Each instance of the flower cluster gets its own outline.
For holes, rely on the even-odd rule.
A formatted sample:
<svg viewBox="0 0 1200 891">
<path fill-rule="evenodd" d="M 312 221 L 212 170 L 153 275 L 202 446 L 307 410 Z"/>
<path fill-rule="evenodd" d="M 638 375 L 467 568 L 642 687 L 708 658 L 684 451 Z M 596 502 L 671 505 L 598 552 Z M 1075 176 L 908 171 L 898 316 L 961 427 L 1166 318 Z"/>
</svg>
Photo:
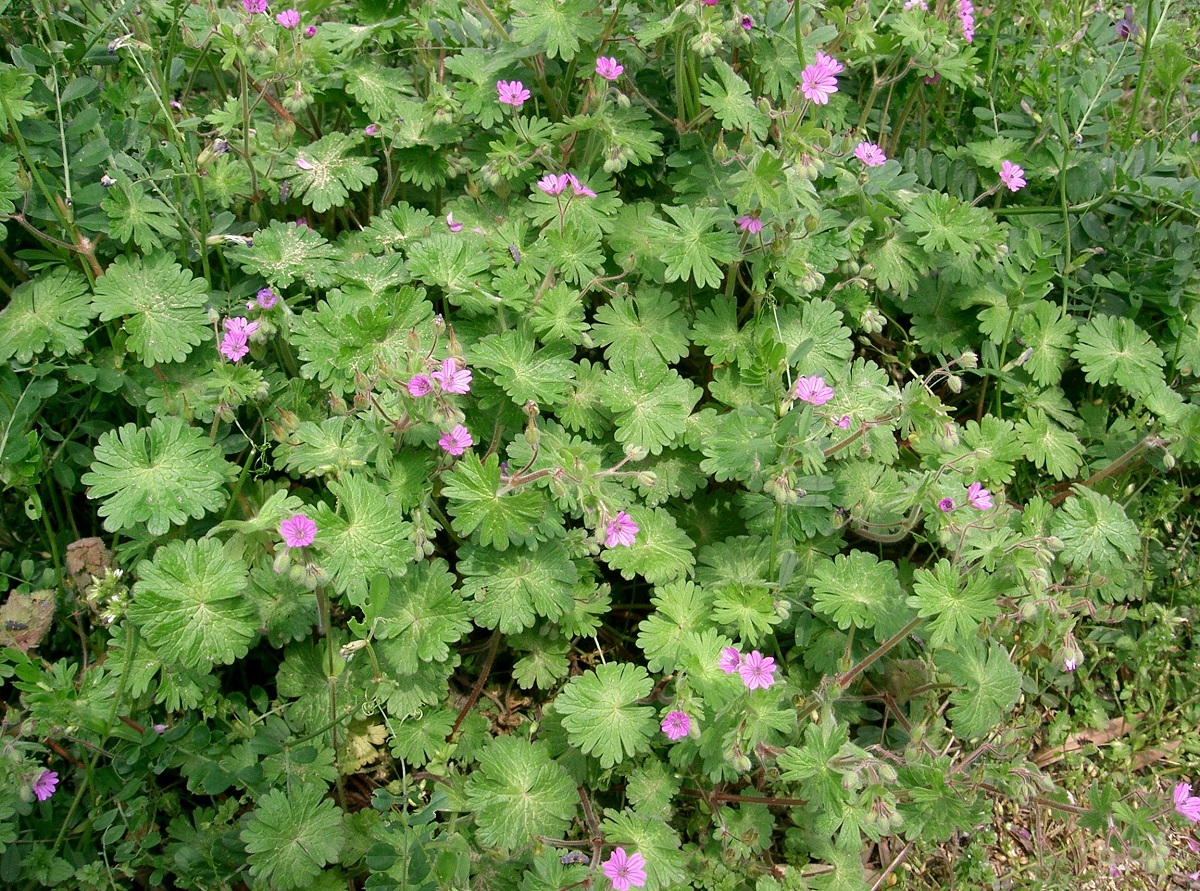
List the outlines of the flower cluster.
<svg viewBox="0 0 1200 891">
<path fill-rule="evenodd" d="M 632 545 L 639 530 L 637 523 L 624 511 L 620 511 L 606 526 L 605 545 L 609 547 L 623 546 L 628 547 Z"/>
<path fill-rule="evenodd" d="M 815 62 L 806 66 L 801 75 L 801 91 L 806 98 L 819 105 L 828 104 L 831 95 L 838 90 L 836 76 L 845 69 L 837 60 L 821 52 L 816 52 Z"/>
<path fill-rule="evenodd" d="M 573 174 L 566 173 L 562 174 L 548 174 L 536 183 L 538 188 L 547 195 L 555 197 L 562 194 L 569 186 L 576 197 L 596 198 L 597 194 L 578 180 Z"/>
<path fill-rule="evenodd" d="M 248 339 L 259 327 L 259 322 L 252 322 L 240 317 L 231 317 L 224 320 L 223 325 L 225 332 L 219 348 L 220 353 L 228 360 L 237 363 L 249 353 Z"/>
<path fill-rule="evenodd" d="M 718 667 L 727 674 L 739 673 L 744 684 L 748 689 L 769 688 L 775 682 L 774 673 L 776 666 L 773 658 L 764 656 L 756 649 L 748 655 L 744 655 L 734 647 L 728 647 L 722 650 L 718 662 Z"/>
<path fill-rule="evenodd" d="M 823 377 L 817 376 L 803 376 L 798 379 L 793 391 L 793 397 L 798 400 L 816 406 L 822 406 L 833 398 L 834 390 L 826 384 Z"/>
<path fill-rule="evenodd" d="M 646 861 L 641 853 L 628 854 L 623 847 L 617 847 L 606 861 L 601 864 L 601 869 L 611 882 L 616 891 L 627 891 L 631 887 L 643 887 L 647 882 Z"/>
<path fill-rule="evenodd" d="M 424 397 L 433 391 L 433 382 L 444 392 L 459 395 L 469 393 L 472 380 L 472 372 L 468 369 L 459 367 L 458 360 L 454 357 L 447 357 L 441 364 L 440 369 L 431 372 L 427 375 L 421 374 L 416 375 L 408 381 L 407 386 L 410 395 L 417 398 Z"/>
</svg>

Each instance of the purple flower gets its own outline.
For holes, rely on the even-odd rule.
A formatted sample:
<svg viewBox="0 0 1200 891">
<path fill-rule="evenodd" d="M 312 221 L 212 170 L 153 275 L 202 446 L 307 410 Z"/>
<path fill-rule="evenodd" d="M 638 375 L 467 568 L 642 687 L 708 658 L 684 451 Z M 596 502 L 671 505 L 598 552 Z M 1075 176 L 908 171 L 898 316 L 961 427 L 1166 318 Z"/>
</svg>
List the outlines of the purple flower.
<svg viewBox="0 0 1200 891">
<path fill-rule="evenodd" d="M 615 57 L 599 57 L 596 61 L 595 72 L 603 78 L 609 81 L 614 81 L 623 73 L 624 69 Z"/>
<path fill-rule="evenodd" d="M 289 9 L 283 11 L 276 15 L 276 21 L 284 28 L 290 30 L 296 27 L 300 21 L 300 13 L 294 9 Z"/>
<path fill-rule="evenodd" d="M 592 190 L 584 185 L 572 174 L 567 174 L 568 180 L 576 197 L 581 197 L 596 198 L 597 194 Z"/>
<path fill-rule="evenodd" d="M 430 378 L 425 375 L 416 375 L 408 381 L 407 388 L 409 392 L 413 397 L 420 398 L 429 394 L 432 390 L 432 384 Z"/>
<path fill-rule="evenodd" d="M 964 40 L 968 43 L 972 43 L 974 38 L 975 28 L 974 8 L 971 0 L 959 0 L 958 16 L 962 27 Z"/>
<path fill-rule="evenodd" d="M 1180 782 L 1174 789 L 1173 797 L 1175 810 L 1191 822 L 1200 822 L 1200 797 L 1192 796 L 1190 783 Z"/>
<path fill-rule="evenodd" d="M 465 394 L 469 392 L 472 379 L 472 372 L 468 369 L 459 369 L 458 360 L 453 357 L 449 357 L 442 361 L 440 370 L 431 372 L 429 377 L 437 383 L 444 392 L 456 394 Z"/>
<path fill-rule="evenodd" d="M 155 733 L 160 735 L 168 729 L 168 725 L 164 724 L 156 724 L 152 725 L 152 729 Z"/>
<path fill-rule="evenodd" d="M 955 509 L 955 504 L 952 498 L 947 497 L 938 501 L 938 508 L 943 512 L 949 512 Z"/>
<path fill-rule="evenodd" d="M 368 136 L 374 136 L 378 131 L 378 126 L 373 123 L 368 125 L 363 129 L 363 133 Z"/>
<path fill-rule="evenodd" d="M 734 647 L 726 647 L 721 651 L 717 666 L 726 674 L 733 674 L 737 672 L 740 666 L 742 659 L 741 653 Z"/>
<path fill-rule="evenodd" d="M 848 430 L 851 425 L 851 418 L 848 414 L 842 416 L 836 421 L 836 425 L 843 430 Z"/>
<path fill-rule="evenodd" d="M 830 96 L 838 90 L 836 75 L 845 69 L 836 59 L 821 52 L 816 52 L 816 62 L 805 67 L 802 73 L 801 91 L 805 97 L 816 104 L 823 105 L 828 104 Z"/>
<path fill-rule="evenodd" d="M 296 166 L 300 169 L 306 171 L 310 171 L 314 169 L 314 165 L 305 158 L 298 156 L 295 161 Z"/>
<path fill-rule="evenodd" d="M 1134 20 L 1134 10 L 1132 5 L 1126 5 L 1124 12 L 1124 17 L 1116 23 L 1115 30 L 1117 39 L 1127 40 L 1135 36 L 1138 32 L 1138 27 Z"/>
<path fill-rule="evenodd" d="M 223 320 L 223 326 L 226 331 L 232 334 L 239 336 L 244 340 L 250 337 L 259 327 L 259 322 L 253 322 L 241 317 L 230 317 Z"/>
<path fill-rule="evenodd" d="M 704 6 L 713 7 L 717 6 L 718 0 L 701 0 L 701 2 Z"/>
<path fill-rule="evenodd" d="M 973 482 L 968 487 L 968 501 L 976 510 L 987 510 L 993 508 L 993 503 L 991 493 L 978 482 Z"/>
<path fill-rule="evenodd" d="M 740 22 L 741 26 L 744 30 L 749 31 L 753 28 L 753 18 L 749 15 L 742 15 Z"/>
<path fill-rule="evenodd" d="M 880 147 L 874 143 L 863 141 L 856 146 L 854 153 L 857 159 L 867 167 L 876 167 L 885 164 L 887 160 L 886 156 Z"/>
<path fill-rule="evenodd" d="M 256 299 L 257 303 L 262 309 L 267 310 L 271 309 L 277 302 L 279 298 L 270 287 L 261 289 L 257 292 Z"/>
<path fill-rule="evenodd" d="M 518 109 L 530 98 L 531 94 L 520 81 L 498 81 L 497 86 L 499 100 L 500 104 L 506 104 Z"/>
<path fill-rule="evenodd" d="M 33 791 L 38 801 L 44 801 L 50 798 L 55 792 L 59 780 L 57 772 L 47 770 L 43 770 L 33 784 Z"/>
<path fill-rule="evenodd" d="M 303 513 L 299 513 L 281 522 L 279 530 L 287 547 L 306 547 L 314 541 L 317 530 L 316 523 Z"/>
<path fill-rule="evenodd" d="M 463 224 L 454 220 L 452 211 L 446 215 L 446 223 L 451 232 L 456 233 L 462 230 Z"/>
<path fill-rule="evenodd" d="M 661 728 L 670 740 L 674 741 L 687 736 L 690 731 L 690 718 L 683 711 L 670 711 L 660 724 Z"/>
<path fill-rule="evenodd" d="M 1014 193 L 1026 185 L 1023 168 L 1005 159 L 1002 164 L 999 176 L 1004 185 Z"/>
<path fill-rule="evenodd" d="M 474 443 L 469 430 L 464 426 L 458 423 L 453 430 L 443 434 L 439 440 L 440 447 L 452 456 L 461 456 L 467 448 L 471 447 Z"/>
<path fill-rule="evenodd" d="M 567 174 L 548 174 L 536 183 L 539 189 L 549 196 L 558 196 L 566 189 L 570 182 Z"/>
<path fill-rule="evenodd" d="M 636 534 L 640 531 L 635 521 L 624 511 L 620 511 L 612 521 L 608 523 L 606 528 L 605 543 L 607 547 L 623 546 L 628 547 L 634 543 Z"/>
<path fill-rule="evenodd" d="M 1072 672 L 1078 667 L 1078 660 L 1073 657 L 1065 657 L 1063 666 L 1065 671 Z"/>
<path fill-rule="evenodd" d="M 1190 141 L 1195 145 L 1200 139 L 1200 131 L 1194 131 L 1190 136 Z"/>
<path fill-rule="evenodd" d="M 763 230 L 763 224 L 761 219 L 756 216 L 747 214 L 740 217 L 736 220 L 736 224 L 741 231 L 752 235 L 757 234 Z"/>
<path fill-rule="evenodd" d="M 746 687 L 751 690 L 771 687 L 774 681 L 775 662 L 773 658 L 763 656 L 759 651 L 754 650 L 742 660 L 738 670 Z"/>
<path fill-rule="evenodd" d="M 268 7 L 268 0 L 242 0 L 242 4 L 246 12 L 250 14 L 261 14 L 266 12 Z"/>
<path fill-rule="evenodd" d="M 613 852 L 608 860 L 600 864 L 604 874 L 608 877 L 616 891 L 627 891 L 631 887 L 642 887 L 646 884 L 647 876 L 644 857 L 639 853 L 628 855 L 623 847 L 617 847 Z"/>
<path fill-rule="evenodd" d="M 306 38 L 311 38 L 316 36 L 317 31 L 317 27 L 314 25 L 309 25 L 305 30 L 305 34 Z"/>
<path fill-rule="evenodd" d="M 228 331 L 223 338 L 218 351 L 228 360 L 235 363 L 239 361 L 249 353 L 246 335 L 235 331 Z"/>
<path fill-rule="evenodd" d="M 834 397 L 834 390 L 826 384 L 822 376 L 803 376 L 798 379 L 793 391 L 794 398 L 815 406 L 822 406 Z"/>
</svg>

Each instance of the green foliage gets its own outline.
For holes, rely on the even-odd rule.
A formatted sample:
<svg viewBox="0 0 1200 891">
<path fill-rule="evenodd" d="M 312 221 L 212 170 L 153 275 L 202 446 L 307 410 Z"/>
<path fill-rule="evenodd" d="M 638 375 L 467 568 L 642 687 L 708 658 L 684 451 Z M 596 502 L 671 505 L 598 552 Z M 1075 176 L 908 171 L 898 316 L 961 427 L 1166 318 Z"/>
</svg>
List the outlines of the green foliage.
<svg viewBox="0 0 1200 891">
<path fill-rule="evenodd" d="M 18 286 L 13 292 L 9 303 L 0 314 L 0 360 L 14 359 L 23 364 L 29 364 L 34 356 L 46 351 L 53 356 L 73 355 L 81 352 L 88 334 L 87 327 L 95 315 L 86 281 L 81 275 L 59 268 L 43 276 Z"/>
<path fill-rule="evenodd" d="M 513 737 L 502 737 L 492 741 L 480 756 L 478 769 L 466 782 L 466 799 L 478 825 L 480 840 L 483 844 L 509 850 L 528 844 L 535 837 L 555 837 L 561 834 L 575 815 L 577 799 L 571 778 L 564 768 L 553 760 L 544 745 Z"/>
<path fill-rule="evenodd" d="M 345 841 L 342 812 L 324 796 L 324 788 L 305 784 L 287 790 L 273 789 L 259 801 L 240 836 L 249 855 L 250 874 L 268 887 L 285 889 L 312 887 L 312 882 L 329 863 L 336 863 Z"/>
<path fill-rule="evenodd" d="M 635 704 L 650 693 L 653 683 L 643 667 L 625 663 L 600 665 L 592 672 L 573 678 L 561 691 L 556 701 L 556 710 L 563 715 L 563 725 L 572 744 L 587 754 L 595 756 L 603 767 L 611 767 L 646 750 L 654 729 L 653 709 Z"/>
</svg>

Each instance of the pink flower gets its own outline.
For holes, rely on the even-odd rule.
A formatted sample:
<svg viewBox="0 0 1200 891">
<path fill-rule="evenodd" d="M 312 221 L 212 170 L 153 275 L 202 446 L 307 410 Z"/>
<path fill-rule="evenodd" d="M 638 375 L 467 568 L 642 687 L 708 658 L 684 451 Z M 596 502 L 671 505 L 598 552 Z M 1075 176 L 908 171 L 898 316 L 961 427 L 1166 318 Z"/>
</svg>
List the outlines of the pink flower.
<svg viewBox="0 0 1200 891">
<path fill-rule="evenodd" d="M 499 100 L 500 104 L 507 104 L 519 109 L 531 95 L 529 90 L 525 89 L 521 81 L 498 81 L 497 86 Z"/>
<path fill-rule="evenodd" d="M 1027 184 L 1024 175 L 1025 171 L 1020 166 L 1016 165 L 1006 159 L 1002 164 L 999 176 L 1004 185 L 1012 192 L 1016 192 Z"/>
<path fill-rule="evenodd" d="M 682 711 L 673 711 L 668 713 L 661 723 L 661 728 L 670 740 L 674 741 L 687 736 L 690 731 L 690 718 Z"/>
<path fill-rule="evenodd" d="M 1078 660 L 1072 657 L 1068 657 L 1064 659 L 1064 670 L 1068 672 L 1073 672 L 1078 666 Z"/>
<path fill-rule="evenodd" d="M 378 131 L 378 126 L 373 123 L 363 128 L 363 134 L 370 136 L 374 136 Z"/>
<path fill-rule="evenodd" d="M 306 547 L 314 541 L 317 528 L 316 523 L 303 513 L 299 513 L 281 522 L 279 530 L 287 547 Z"/>
<path fill-rule="evenodd" d="M 621 511 L 616 516 L 606 527 L 605 543 L 607 547 L 623 546 L 628 547 L 634 543 L 636 534 L 640 531 L 635 521 L 626 512 Z"/>
<path fill-rule="evenodd" d="M 33 784 L 33 792 L 38 801 L 44 801 L 50 798 L 55 792 L 59 780 L 57 772 L 47 770 L 43 770 Z"/>
<path fill-rule="evenodd" d="M 978 482 L 973 482 L 968 487 L 968 501 L 976 510 L 987 510 L 993 507 L 991 493 Z"/>
<path fill-rule="evenodd" d="M 172 108 L 178 110 L 182 110 L 182 103 L 177 100 L 170 100 L 169 105 Z"/>
<path fill-rule="evenodd" d="M 701 0 L 702 4 L 709 7 L 715 7 L 719 0 Z"/>
<path fill-rule="evenodd" d="M 452 211 L 446 215 L 446 223 L 451 232 L 456 233 L 462 230 L 463 224 L 454 220 Z"/>
<path fill-rule="evenodd" d="M 316 36 L 317 31 L 317 27 L 314 25 L 309 25 L 305 30 L 305 34 L 306 38 L 311 38 Z"/>
<path fill-rule="evenodd" d="M 443 434 L 439 440 L 440 447 L 452 456 L 461 456 L 467 448 L 471 447 L 474 443 L 468 429 L 459 423 L 452 431 Z"/>
<path fill-rule="evenodd" d="M 160 735 L 168 729 L 168 725 L 164 724 L 156 724 L 152 726 L 152 729 L 155 733 Z"/>
<path fill-rule="evenodd" d="M 250 14 L 261 14 L 266 12 L 268 7 L 268 0 L 242 0 L 242 4 L 246 12 Z"/>
<path fill-rule="evenodd" d="M 903 7 L 906 12 L 915 8 L 920 9 L 924 11 L 928 11 L 928 5 L 927 0 L 906 0 Z"/>
<path fill-rule="evenodd" d="M 220 353 L 228 360 L 235 363 L 239 361 L 249 353 L 246 335 L 235 331 L 228 331 L 224 336 L 219 349 Z"/>
<path fill-rule="evenodd" d="M 472 372 L 468 369 L 459 369 L 458 360 L 453 357 L 449 357 L 442 361 L 440 370 L 431 372 L 429 377 L 435 381 L 444 392 L 456 394 L 465 394 L 469 392 L 472 379 Z"/>
<path fill-rule="evenodd" d="M 306 171 L 310 171 L 314 169 L 314 165 L 306 159 L 298 156 L 295 161 L 296 166 L 300 169 Z M 306 221 L 304 225 L 307 225 Z"/>
<path fill-rule="evenodd" d="M 549 196 L 556 196 L 561 194 L 567 187 L 570 183 L 568 175 L 564 174 L 557 175 L 553 174 L 548 174 L 536 183 L 539 189 Z"/>
<path fill-rule="evenodd" d="M 774 681 L 775 662 L 773 658 L 763 656 L 759 651 L 755 650 L 742 660 L 738 670 L 746 687 L 751 690 L 771 687 Z"/>
<path fill-rule="evenodd" d="M 821 52 L 816 52 L 816 62 L 805 67 L 802 73 L 801 91 L 805 97 L 816 104 L 823 105 L 828 104 L 830 96 L 838 90 L 837 83 L 835 75 L 843 71 L 844 67 L 835 59 Z"/>
<path fill-rule="evenodd" d="M 974 38 L 975 28 L 974 8 L 971 0 L 959 0 L 958 16 L 962 27 L 964 39 L 968 43 L 972 43 Z"/>
<path fill-rule="evenodd" d="M 747 15 L 742 15 L 740 22 L 741 26 L 744 30 L 749 31 L 753 28 L 753 20 L 751 16 Z"/>
<path fill-rule="evenodd" d="M 857 159 L 867 167 L 876 167 L 885 164 L 887 159 L 886 156 L 880 147 L 874 143 L 863 141 L 856 146 L 854 153 Z"/>
<path fill-rule="evenodd" d="M 1173 797 L 1175 810 L 1191 822 L 1200 822 L 1200 797 L 1191 796 L 1191 783 L 1181 782 L 1175 786 Z"/>
<path fill-rule="evenodd" d="M 736 224 L 741 231 L 752 235 L 757 234 L 763 230 L 763 222 L 756 216 L 747 214 L 740 217 L 736 220 Z"/>
<path fill-rule="evenodd" d="M 228 332 L 240 336 L 243 340 L 249 338 L 259 327 L 259 322 L 251 322 L 244 318 L 240 317 L 230 317 L 223 320 L 223 327 Z"/>
<path fill-rule="evenodd" d="M 851 419 L 848 414 L 842 416 L 836 421 L 836 425 L 843 430 L 848 430 L 851 425 Z"/>
<path fill-rule="evenodd" d="M 938 501 L 938 508 L 943 512 L 949 512 L 955 509 L 954 501 L 948 497 Z"/>
<path fill-rule="evenodd" d="M 595 69 L 596 74 L 609 81 L 614 81 L 623 73 L 624 69 L 615 57 L 597 57 Z"/>
<path fill-rule="evenodd" d="M 613 852 L 608 860 L 601 864 L 601 868 L 612 884 L 616 891 L 627 891 L 631 887 L 642 887 L 646 884 L 647 876 L 644 857 L 639 853 L 628 855 L 622 847 L 617 847 Z"/>
<path fill-rule="evenodd" d="M 277 302 L 279 298 L 270 287 L 258 290 L 256 300 L 258 304 L 262 309 L 267 310 L 271 309 Z"/>
<path fill-rule="evenodd" d="M 834 390 L 826 384 L 822 376 L 803 376 L 798 379 L 793 391 L 794 398 L 815 406 L 822 406 L 834 397 Z"/>
<path fill-rule="evenodd" d="M 289 9 L 283 11 L 276 15 L 276 21 L 284 28 L 290 30 L 296 27 L 300 21 L 300 13 L 294 9 Z"/>
<path fill-rule="evenodd" d="M 592 190 L 584 185 L 572 174 L 567 174 L 568 180 L 576 197 L 581 197 L 596 198 L 597 194 Z"/>
<path fill-rule="evenodd" d="M 306 218 L 297 218 L 293 223 L 299 228 L 310 228 L 310 227 Z"/>
<path fill-rule="evenodd" d="M 409 392 L 413 397 L 420 398 L 429 394 L 432 390 L 432 384 L 429 377 L 425 375 L 417 375 L 408 381 L 407 388 Z"/>
<path fill-rule="evenodd" d="M 718 666 L 725 674 L 733 674 L 737 672 L 740 666 L 742 659 L 741 653 L 734 647 L 727 647 L 721 650 Z"/>
</svg>

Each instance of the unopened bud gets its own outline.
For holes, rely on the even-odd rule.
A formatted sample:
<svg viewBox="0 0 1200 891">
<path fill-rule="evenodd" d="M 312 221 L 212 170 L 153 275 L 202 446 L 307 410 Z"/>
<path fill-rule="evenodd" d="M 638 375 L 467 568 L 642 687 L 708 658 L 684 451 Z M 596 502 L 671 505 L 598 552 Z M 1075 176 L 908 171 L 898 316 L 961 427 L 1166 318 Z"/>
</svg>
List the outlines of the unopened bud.
<svg viewBox="0 0 1200 891">
<path fill-rule="evenodd" d="M 866 331 L 870 333 L 879 333 L 883 331 L 886 324 L 886 317 L 874 306 L 869 306 L 862 313 L 860 317 L 860 326 Z"/>
<path fill-rule="evenodd" d="M 654 488 L 657 484 L 657 477 L 655 473 L 648 471 L 644 471 L 639 473 L 637 477 L 638 485 L 644 488 Z"/>
<path fill-rule="evenodd" d="M 978 368 L 978 355 L 973 351 L 967 351 L 959 358 L 958 363 L 961 368 L 968 370 Z"/>
<path fill-rule="evenodd" d="M 956 394 L 961 393 L 963 388 L 963 382 L 961 376 L 950 374 L 947 379 L 947 385 L 952 392 Z"/>
<path fill-rule="evenodd" d="M 628 445 L 625 449 L 625 455 L 628 460 L 635 461 L 640 461 L 646 458 L 648 453 L 646 448 L 638 445 Z"/>
</svg>

